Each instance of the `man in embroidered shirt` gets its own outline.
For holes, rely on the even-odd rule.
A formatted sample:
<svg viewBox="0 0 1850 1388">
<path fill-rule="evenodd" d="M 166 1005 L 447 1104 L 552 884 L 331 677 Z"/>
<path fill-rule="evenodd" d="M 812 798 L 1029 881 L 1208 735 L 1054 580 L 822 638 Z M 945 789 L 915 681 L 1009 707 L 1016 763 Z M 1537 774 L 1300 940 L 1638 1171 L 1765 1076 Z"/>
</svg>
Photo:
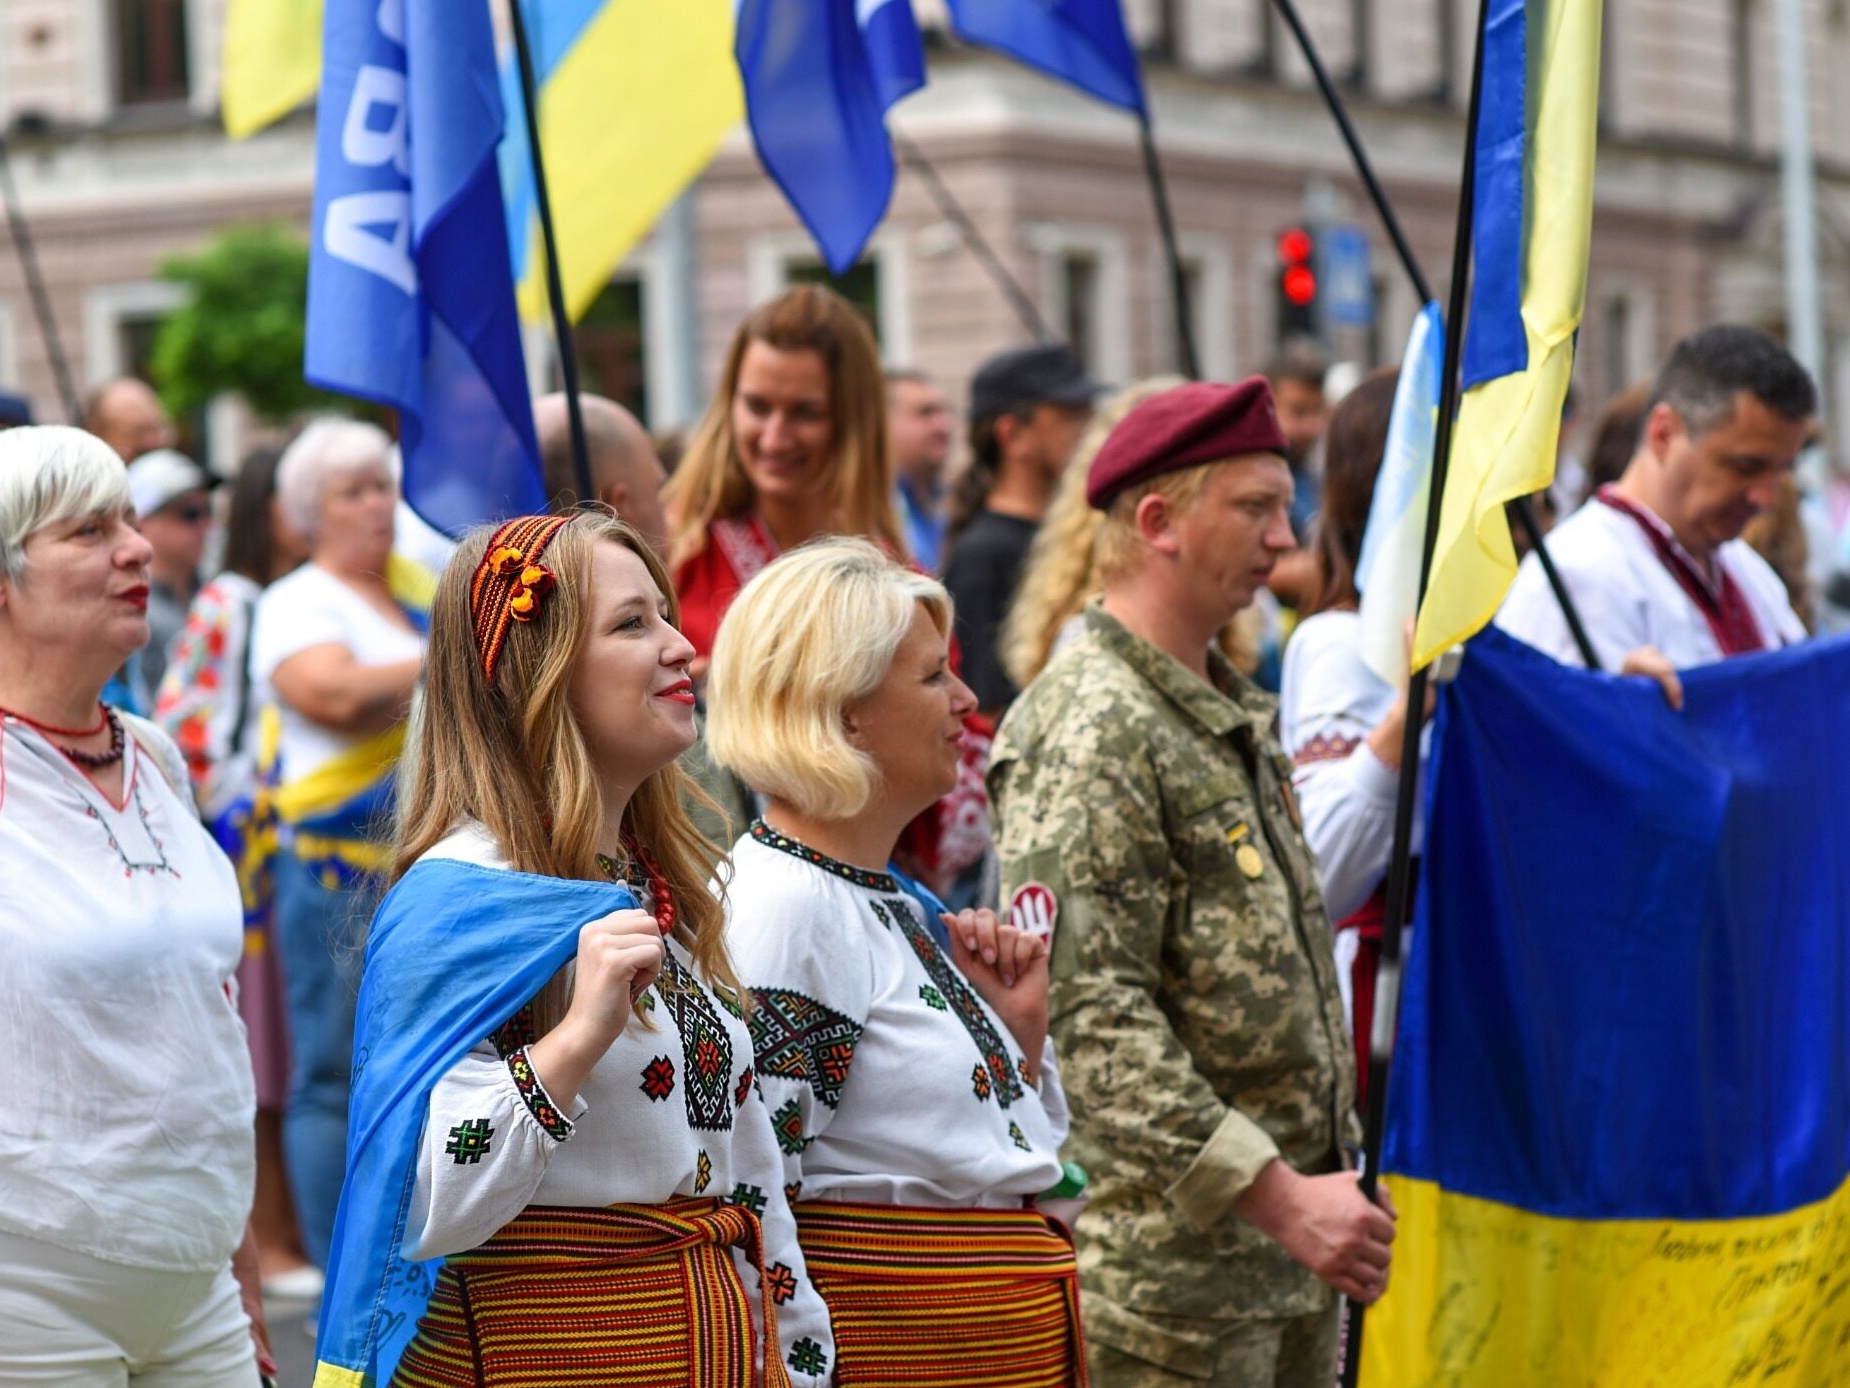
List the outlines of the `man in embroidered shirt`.
<svg viewBox="0 0 1850 1388">
<path fill-rule="evenodd" d="M 1677 669 L 1794 643 L 1807 635 L 1776 572 L 1739 537 L 1749 521 L 1772 504 L 1813 428 L 1817 390 L 1803 366 L 1766 335 L 1748 327 L 1718 324 L 1679 342 L 1654 386 L 1636 452 L 1618 483 L 1604 488 L 1550 534 L 1548 545 L 1604 669 L 1638 668 L 1636 653 L 1651 647 Z M 1534 556 L 1525 560 L 1496 620 L 1506 631 L 1566 663 L 1583 663 L 1556 601 Z"/>
<path fill-rule="evenodd" d="M 1005 897 L 1017 922 L 1052 929 L 1051 1021 L 1073 1122 L 1067 1151 L 1091 1173 L 1093 1198 L 1076 1231 L 1093 1388 L 1178 1388 L 1196 1384 L 1327 1388 L 1334 1378 L 1339 1329 L 1337 1291 L 1371 1301 L 1386 1287 L 1393 1219 L 1361 1196 L 1340 1145 L 1355 1138 L 1355 1073 L 1338 991 L 1328 919 L 1290 791 L 1291 767 L 1272 734 L 1277 704 L 1235 673 L 1212 642 L 1294 544 L 1288 516 L 1293 484 L 1268 387 L 1259 377 L 1236 386 L 1191 384 L 1151 397 L 1120 422 L 1088 470 L 1088 499 L 1108 515 L 1098 539 L 1104 598 L 1085 612 L 1085 630 L 1014 704 L 998 736 L 990 774 Z"/>
</svg>

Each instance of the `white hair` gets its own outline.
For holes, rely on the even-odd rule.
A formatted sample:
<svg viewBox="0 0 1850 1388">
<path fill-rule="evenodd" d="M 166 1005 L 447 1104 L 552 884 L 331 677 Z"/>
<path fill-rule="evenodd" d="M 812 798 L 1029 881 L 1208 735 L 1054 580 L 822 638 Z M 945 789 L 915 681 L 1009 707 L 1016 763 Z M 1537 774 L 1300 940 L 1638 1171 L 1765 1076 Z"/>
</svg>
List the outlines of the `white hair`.
<svg viewBox="0 0 1850 1388">
<path fill-rule="evenodd" d="M 377 426 L 350 419 L 327 417 L 313 420 L 284 451 L 276 472 L 276 495 L 286 521 L 309 542 L 318 537 L 323 501 L 330 482 L 339 475 L 375 469 L 395 479 L 391 457 L 393 445 L 388 435 Z"/>
<path fill-rule="evenodd" d="M 132 510 L 125 464 L 112 448 L 96 436 L 73 426 L 48 425 L 20 427 L 0 432 L 0 570 L 7 579 L 17 579 L 24 570 L 26 540 L 43 527 L 94 514 L 122 514 Z"/>
</svg>

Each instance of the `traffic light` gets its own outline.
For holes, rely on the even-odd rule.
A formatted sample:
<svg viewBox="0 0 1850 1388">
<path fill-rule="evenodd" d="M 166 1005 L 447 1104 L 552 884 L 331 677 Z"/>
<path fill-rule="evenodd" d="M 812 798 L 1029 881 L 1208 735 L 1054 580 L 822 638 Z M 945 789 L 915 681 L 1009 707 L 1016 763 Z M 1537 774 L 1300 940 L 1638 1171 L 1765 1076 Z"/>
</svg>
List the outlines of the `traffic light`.
<svg viewBox="0 0 1850 1388">
<path fill-rule="evenodd" d="M 1294 226 L 1282 232 L 1277 239 L 1276 311 L 1277 335 L 1281 343 L 1295 337 L 1319 337 L 1322 329 L 1319 299 L 1320 288 L 1317 267 L 1317 242 L 1312 231 L 1301 226 Z"/>
</svg>

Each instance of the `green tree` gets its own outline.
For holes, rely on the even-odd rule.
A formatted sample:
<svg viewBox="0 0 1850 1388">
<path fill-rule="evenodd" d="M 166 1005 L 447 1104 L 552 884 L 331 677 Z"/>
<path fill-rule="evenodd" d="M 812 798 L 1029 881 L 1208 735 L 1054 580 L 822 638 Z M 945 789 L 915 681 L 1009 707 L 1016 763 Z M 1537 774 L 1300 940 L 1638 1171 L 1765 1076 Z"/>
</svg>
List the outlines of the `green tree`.
<svg viewBox="0 0 1850 1388">
<path fill-rule="evenodd" d="M 174 257 L 161 265 L 160 277 L 187 290 L 186 302 L 163 320 L 154 342 L 150 370 L 169 410 L 179 417 L 203 407 L 214 395 L 239 392 L 258 415 L 279 422 L 305 408 L 351 406 L 351 402 L 309 386 L 303 376 L 309 249 L 290 227 L 274 223 L 231 227 L 196 256 Z"/>
</svg>

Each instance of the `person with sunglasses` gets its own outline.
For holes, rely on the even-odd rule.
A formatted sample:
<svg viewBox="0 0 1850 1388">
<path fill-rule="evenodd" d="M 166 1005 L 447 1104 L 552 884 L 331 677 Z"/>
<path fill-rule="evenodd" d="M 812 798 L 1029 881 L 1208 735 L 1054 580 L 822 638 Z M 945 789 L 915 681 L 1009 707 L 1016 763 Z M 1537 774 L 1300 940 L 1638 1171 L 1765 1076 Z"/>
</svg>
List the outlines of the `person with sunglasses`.
<svg viewBox="0 0 1850 1388">
<path fill-rule="evenodd" d="M 128 468 L 129 493 L 137 515 L 136 526 L 153 549 L 148 610 L 150 641 L 130 665 L 129 684 L 140 709 L 151 709 L 166 668 L 172 644 L 184 627 L 188 608 L 201 587 L 201 569 L 212 527 L 211 491 L 219 481 L 186 455 L 168 447 L 140 455 Z"/>
</svg>

